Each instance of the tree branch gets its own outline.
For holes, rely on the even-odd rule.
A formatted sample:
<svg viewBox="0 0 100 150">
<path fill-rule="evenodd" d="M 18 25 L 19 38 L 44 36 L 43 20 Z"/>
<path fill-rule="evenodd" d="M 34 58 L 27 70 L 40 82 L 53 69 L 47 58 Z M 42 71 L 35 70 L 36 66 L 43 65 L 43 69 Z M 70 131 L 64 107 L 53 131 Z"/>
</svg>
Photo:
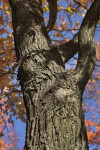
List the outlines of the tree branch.
<svg viewBox="0 0 100 150">
<path fill-rule="evenodd" d="M 57 0 L 47 0 L 49 4 L 49 19 L 47 27 L 48 31 L 52 30 L 56 21 L 57 15 Z"/>
<path fill-rule="evenodd" d="M 8 0 L 10 7 L 13 8 L 15 1 L 16 0 Z"/>
<path fill-rule="evenodd" d="M 10 91 L 5 93 L 0 97 L 0 101 L 2 100 L 2 98 L 8 97 L 13 93 L 21 93 L 22 91 L 14 88 L 13 87 Z M 0 107 L 5 105 L 8 101 L 8 98 L 6 101 L 1 104 L 2 103 L 0 103 Z"/>
<path fill-rule="evenodd" d="M 7 71 L 2 73 L 1 75 L 0 73 L 0 77 L 1 77 L 7 74 L 11 74 L 13 71 L 14 73 L 14 71 L 18 65 L 16 62 L 12 67 L 12 68 Z"/>
<path fill-rule="evenodd" d="M 74 0 L 73 1 L 80 6 L 84 7 L 83 8 L 87 10 L 87 8 L 78 1 Z"/>
<path fill-rule="evenodd" d="M 78 62 L 76 68 L 74 72 L 75 77 L 77 81 L 78 82 L 81 89 L 84 90 L 85 86 L 87 83 L 94 69 L 96 61 L 95 48 L 95 43 L 94 36 L 96 27 L 100 14 L 100 0 L 95 0 L 88 11 L 87 12 L 85 18 L 83 20 L 81 27 L 80 26 L 79 36 L 78 41 L 79 39 L 79 53 Z"/>
<path fill-rule="evenodd" d="M 73 38 L 73 39 L 68 42 L 61 45 L 55 46 L 56 50 L 57 48 L 60 53 L 64 63 L 65 63 L 71 59 L 78 51 L 78 32 Z"/>
</svg>

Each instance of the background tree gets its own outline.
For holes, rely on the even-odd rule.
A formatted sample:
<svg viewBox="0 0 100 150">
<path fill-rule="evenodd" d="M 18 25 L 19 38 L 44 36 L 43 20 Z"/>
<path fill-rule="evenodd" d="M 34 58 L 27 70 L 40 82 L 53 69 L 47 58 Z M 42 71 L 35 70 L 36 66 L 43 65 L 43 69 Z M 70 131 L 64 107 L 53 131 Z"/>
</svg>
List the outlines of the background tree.
<svg viewBox="0 0 100 150">
<path fill-rule="evenodd" d="M 39 57 L 38 57 L 34 55 L 35 53 L 33 53 L 33 48 L 29 48 L 32 49 L 32 52 L 31 51 L 29 55 L 25 55 L 25 57 L 23 57 L 21 59 L 19 57 L 20 61 L 19 61 L 19 66 L 18 66 L 20 70 L 21 65 L 23 62 L 25 63 L 23 60 L 28 58 L 30 61 L 31 57 L 35 56 L 36 58 L 35 58 L 36 60 L 34 60 L 39 62 L 35 62 L 36 69 L 34 68 L 39 75 L 37 76 L 37 84 L 35 88 L 39 87 L 37 85 L 40 84 L 43 87 L 42 84 L 46 84 L 46 81 L 49 81 L 47 82 L 47 87 L 48 87 L 47 91 L 44 91 L 44 89 L 40 89 L 41 92 L 40 93 L 38 93 L 40 97 L 45 97 L 43 95 L 46 95 L 42 93 L 42 91 L 47 92 L 47 95 L 48 97 L 50 96 L 52 100 L 50 100 L 50 103 L 49 102 L 47 103 L 46 99 L 41 101 L 41 103 L 39 105 L 43 105 L 41 109 L 43 108 L 44 109 L 45 108 L 46 110 L 45 111 L 44 110 L 42 115 L 44 116 L 42 118 L 48 118 L 48 113 L 50 115 L 53 116 L 56 110 L 58 115 L 58 123 L 59 123 L 59 110 L 61 114 L 63 111 L 67 113 L 67 116 L 69 113 L 67 113 L 66 108 L 63 109 L 63 106 L 65 106 L 65 104 L 63 104 L 62 100 L 57 100 L 57 103 L 56 100 L 55 100 L 56 98 L 54 98 L 55 93 L 57 98 L 57 94 L 59 94 L 60 91 L 58 89 L 60 88 L 61 90 L 67 86 L 71 87 L 68 85 L 63 84 L 63 81 L 61 81 L 61 79 L 64 80 L 63 77 L 61 78 L 62 75 L 60 74 L 61 76 L 59 76 L 59 73 L 64 72 L 63 74 L 67 74 L 67 75 L 64 75 L 64 76 L 70 76 L 67 73 L 65 73 L 64 66 L 63 64 L 66 62 L 77 52 L 78 49 L 77 36 L 74 37 L 72 41 L 63 44 L 63 42 L 65 42 L 68 41 L 68 38 L 64 38 L 64 34 L 69 32 L 68 31 L 73 31 L 72 29 L 68 29 L 66 21 L 66 18 L 64 19 L 65 16 L 63 18 L 59 16 L 59 18 L 62 21 L 59 28 L 59 26 L 57 23 L 54 22 L 56 21 L 57 9 L 55 9 L 58 6 L 58 14 L 60 11 L 61 13 L 63 12 L 66 13 L 65 15 L 67 15 L 69 20 L 70 19 L 69 21 L 71 22 L 72 25 L 73 22 L 70 21 L 73 21 L 71 20 L 71 16 L 73 16 L 75 13 L 78 13 L 79 10 L 81 12 L 81 15 L 84 15 L 84 9 L 81 8 L 85 8 L 86 9 L 88 8 L 88 5 L 89 3 L 86 3 L 87 1 L 80 2 L 75 1 L 75 3 L 72 2 L 73 3 L 67 4 L 68 6 L 66 9 L 62 6 L 55 3 L 53 3 L 53 6 L 55 6 L 55 7 L 52 7 L 52 0 L 51 3 L 49 3 L 49 7 L 48 7 L 48 3 L 46 1 L 43 1 L 43 10 L 45 13 L 48 12 L 49 8 L 54 8 L 54 12 L 53 9 L 50 11 L 51 12 L 49 16 L 49 22 L 48 21 L 47 30 L 52 37 L 54 35 L 56 36 L 56 39 L 55 38 L 52 38 L 53 39 L 53 44 L 55 44 L 56 45 L 51 48 L 51 42 L 49 38 L 46 33 L 42 33 L 40 35 L 42 37 L 42 35 L 45 34 L 48 37 L 49 43 L 50 44 L 50 49 L 53 49 L 47 52 L 46 48 L 49 49 L 47 46 L 45 45 L 46 43 L 44 45 L 45 48 L 42 47 L 42 39 L 40 37 L 41 41 L 39 41 L 41 44 L 40 44 L 40 47 L 37 49 L 40 50 L 41 46 L 44 52 L 43 53 L 42 55 L 40 51 L 39 54 L 37 54 Z M 18 114 L 18 116 L 16 116 L 21 118 L 23 120 L 25 117 L 22 115 L 25 110 L 23 112 L 21 108 L 22 102 L 20 102 L 21 95 L 20 94 L 13 94 L 14 91 L 15 93 L 19 93 L 20 91 L 19 91 L 18 86 L 20 85 L 16 84 L 16 86 L 15 85 L 13 85 L 14 82 L 8 86 L 7 81 L 8 81 L 8 85 L 11 80 L 9 81 L 9 76 L 7 76 L 10 72 L 12 75 L 10 78 L 13 79 L 13 71 L 15 68 L 17 66 L 15 62 L 14 67 L 11 59 L 10 59 L 11 64 L 10 63 L 8 63 L 8 67 L 9 70 L 7 71 L 7 67 L 6 67 L 6 70 L 7 72 L 2 73 L 2 77 L 5 77 L 3 76 L 4 75 L 6 74 L 6 78 L 4 78 L 4 80 L 6 79 L 7 81 L 4 81 L 2 90 L 2 95 L 4 96 L 4 94 L 7 96 L 7 93 L 11 100 L 7 101 L 8 102 L 6 106 L 7 106 L 7 108 L 11 107 L 11 112 L 13 112 L 13 114 Z M 6 44 L 8 43 L 8 50 L 6 49 L 3 52 L 7 50 L 8 51 L 8 54 L 5 55 L 2 53 L 2 57 L 4 61 L 7 62 L 8 56 L 10 55 L 10 57 L 14 60 L 15 60 L 15 57 L 12 56 L 11 51 L 12 53 L 14 53 L 13 48 L 11 49 L 10 44 L 12 43 L 12 45 L 13 45 L 12 36 L 11 35 L 7 37 L 7 40 L 2 40 L 2 46 L 3 48 L 6 47 L 7 48 L 7 45 Z M 6 15 L 8 15 L 8 18 L 6 19 L 6 23 L 9 23 L 9 13 L 11 12 L 9 11 L 9 7 L 7 3 L 7 1 L 4 1 L 4 3 L 3 7 Z M 31 38 L 33 37 L 34 40 L 34 33 L 32 28 L 32 32 L 28 29 L 27 25 L 29 26 L 31 23 L 32 19 L 30 19 L 29 24 L 26 25 L 25 29 L 28 29 L 29 31 L 28 31 L 29 33 L 26 34 Z M 48 60 L 48 61 L 46 61 L 46 65 L 45 65 L 45 62 L 41 62 L 42 60 L 39 61 L 38 59 L 43 55 L 44 59 L 43 61 Z M 55 86 L 54 88 L 55 83 L 52 83 L 52 80 L 55 79 L 58 81 L 56 82 L 57 84 L 60 84 Z M 63 58 L 63 63 L 60 57 L 60 60 L 58 59 L 60 56 L 59 56 L 58 50 L 60 51 L 62 59 Z M 48 108 L 48 104 L 52 110 L 50 110 L 50 112 L 46 112 Z M 56 127 L 55 123 L 53 124 L 53 131 L 55 132 L 55 127 Z M 4 90 L 4 85 L 7 85 L 8 88 L 7 90 Z M 46 75 L 50 76 L 50 79 L 49 80 L 46 78 Z M 52 125 L 52 122 L 55 122 L 56 118 L 53 119 L 50 126 Z M 80 23 L 79 22 L 76 22 L 76 25 L 79 26 Z M 56 56 L 56 61 L 55 58 L 53 58 L 54 52 Z M 58 134 L 59 132 L 57 132 L 58 135 L 55 136 L 56 139 L 56 136 L 59 138 L 60 135 Z M 61 105 L 62 104 L 62 107 L 60 111 L 59 105 Z M 38 19 L 35 20 L 37 25 L 38 24 Z M 57 43 L 59 43 L 63 45 L 57 46 Z M 33 87 L 32 87 L 31 92 L 34 92 Z M 17 109 L 13 107 L 14 105 L 16 105 Z M 44 123 L 41 123 L 41 126 L 43 124 L 43 128 L 44 128 Z M 22 40 L 21 43 L 23 43 L 23 38 L 19 40 Z M 4 34 L 6 32 L 6 30 L 4 31 L 2 28 Z M 77 28 L 73 28 L 74 29 L 74 31 L 77 30 Z M 17 36 L 19 36 L 19 32 L 17 32 Z M 69 80 L 72 80 L 71 82 L 73 82 L 73 79 L 71 79 L 69 78 Z M 35 45 L 31 46 L 34 47 L 34 50 L 35 50 Z M 71 104 L 68 102 L 70 105 L 74 103 L 72 101 Z M 22 37 L 24 36 L 24 34 L 20 33 L 22 35 Z M 20 3 L 21 6 L 21 8 L 23 3 Z M 33 8 L 31 10 L 34 12 L 34 9 Z M 54 64 L 55 66 L 52 67 L 52 64 Z M 22 10 L 23 13 L 23 9 L 20 8 L 20 10 Z M 17 17 L 18 17 L 19 13 L 17 13 Z M 48 93 L 49 89 L 51 93 Z M 56 90 L 58 90 L 58 93 L 56 93 Z M 36 110 L 41 112 L 42 110 Z M 47 21 L 47 19 L 45 18 L 45 21 Z M 44 38 L 43 38 L 43 41 L 45 42 Z M 4 62 L 2 66 L 4 67 Z M 5 63 L 5 66 L 7 66 L 7 64 Z M 36 93 L 40 91 L 35 91 Z M 32 2 L 33 5 L 34 7 L 34 3 Z M 42 28 L 45 30 L 45 27 Z M 31 12 L 29 13 L 30 14 L 32 15 Z M 16 20 L 20 20 L 16 18 Z M 52 32 L 52 28 L 54 32 Z M 48 58 L 48 54 L 50 57 Z M 45 71 L 45 67 L 46 67 L 46 71 Z M 53 68 L 53 72 L 52 72 L 52 68 Z M 42 75 L 42 71 L 43 71 L 43 75 Z M 63 136 L 63 132 L 62 132 L 62 136 Z M 59 40 L 60 37 L 62 38 Z M 14 7 L 15 10 L 16 7 Z M 26 21 L 23 19 L 23 21 Z M 11 23 L 10 23 L 10 26 L 11 26 Z M 55 23 L 55 26 L 54 26 L 54 23 Z M 36 43 L 36 45 L 39 45 Z M 73 51 L 73 48 L 74 48 L 74 51 Z M 49 64 L 49 61 L 50 61 L 50 64 Z M 74 75 L 74 72 L 72 73 Z M 33 73 L 32 73 L 32 76 L 33 76 Z M 38 81 L 38 78 L 39 78 L 39 81 Z M 91 83 L 92 83 L 92 80 L 91 80 Z M 50 89 L 52 88 L 52 91 Z M 53 103 L 53 106 L 52 106 L 52 103 Z M 52 107 L 55 107 L 55 108 L 52 108 Z M 47 114 L 47 116 L 44 115 Z M 12 121 L 12 119 L 9 120 Z M 17 45 L 18 46 L 20 43 Z M 26 47 L 29 46 L 27 45 Z M 38 30 L 36 29 L 36 31 Z M 39 31 L 39 33 L 41 32 Z M 31 33 L 33 34 L 31 35 Z M 3 37 L 2 39 L 4 39 Z M 5 42 L 7 43 L 5 44 Z M 11 52 L 9 53 L 9 51 Z M 62 66 L 60 66 L 62 64 Z M 50 65 L 49 67 L 48 65 Z M 41 73 L 39 74 L 39 72 Z M 44 81 L 42 82 L 42 80 Z M 54 80 L 53 82 L 55 82 Z M 70 84 L 69 82 L 68 84 Z M 69 93 L 70 94 L 71 91 Z M 41 94 L 43 94 L 42 96 Z M 63 98 L 61 97 L 61 99 Z M 14 100 L 14 98 L 16 99 Z M 14 103 L 12 103 L 14 101 Z M 46 120 L 48 122 L 48 120 Z M 58 128 L 57 130 L 59 130 Z M 38 135 L 36 135 L 37 137 Z M 41 137 L 42 139 L 43 137 Z M 42 145 L 44 145 L 41 143 Z M 22 17 L 22 16 L 19 16 Z M 33 18 L 33 15 L 32 18 Z M 57 39 L 58 36 L 58 39 Z M 32 42 L 32 41 L 29 41 Z M 41 67 L 42 64 L 42 67 Z M 54 77 L 54 78 L 51 78 Z M 46 85 L 43 85 L 46 86 Z M 17 91 L 16 88 L 17 88 Z M 63 118 L 63 115 L 62 115 Z M 50 127 L 47 127 L 50 128 Z M 66 144 L 67 147 L 67 144 Z M 36 7 L 36 5 L 35 6 Z M 72 26 L 73 27 L 73 25 Z M 38 65 L 38 67 L 37 66 Z M 68 79 L 68 77 L 67 78 Z M 10 96 L 9 95 L 10 94 Z M 52 97 L 53 96 L 53 98 Z M 66 121 L 66 119 L 65 120 Z M 41 122 L 41 120 L 40 121 Z"/>
</svg>

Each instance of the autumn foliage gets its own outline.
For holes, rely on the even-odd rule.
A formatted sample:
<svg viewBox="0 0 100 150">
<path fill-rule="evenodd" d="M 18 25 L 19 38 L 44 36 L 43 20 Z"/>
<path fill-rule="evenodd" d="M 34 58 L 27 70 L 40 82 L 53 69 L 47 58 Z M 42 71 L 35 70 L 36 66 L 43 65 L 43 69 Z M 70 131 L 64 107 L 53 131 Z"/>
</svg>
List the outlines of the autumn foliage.
<svg viewBox="0 0 100 150">
<path fill-rule="evenodd" d="M 16 131 L 14 127 L 14 124 L 13 115 L 16 119 L 19 118 L 21 119 L 21 121 L 25 122 L 25 110 L 24 105 L 22 99 L 22 95 L 19 83 L 17 79 L 17 69 L 18 65 L 16 61 L 16 57 L 14 49 L 14 40 L 12 27 L 11 16 L 11 11 L 7 0 L 0 0 L 0 150 L 5 150 L 9 146 L 9 150 L 13 149 L 13 148 L 17 150 L 18 134 L 17 136 Z M 87 10 L 93 1 L 94 0 L 58 0 L 57 7 L 57 9 L 58 13 L 56 22 L 53 29 L 49 31 L 49 34 L 51 38 L 53 44 L 56 45 L 67 42 L 68 41 L 72 38 L 74 34 L 78 32 L 80 25 Z M 99 118 L 100 110 L 100 56 L 100 42 L 98 38 L 99 23 L 96 29 L 95 45 L 96 47 L 97 60 L 95 69 L 91 78 L 86 88 L 84 96 L 84 101 L 83 108 L 85 112 L 86 116 L 86 123 L 88 135 L 88 140 L 90 145 L 91 144 L 95 146 L 94 150 L 95 148 L 99 149 L 100 139 L 100 116 Z M 45 25 L 49 24 L 48 23 L 48 19 L 49 9 L 48 3 L 46 0 L 42 0 L 44 16 Z M 66 69 L 70 69 L 72 72 L 77 60 L 77 55 L 66 64 Z"/>
</svg>

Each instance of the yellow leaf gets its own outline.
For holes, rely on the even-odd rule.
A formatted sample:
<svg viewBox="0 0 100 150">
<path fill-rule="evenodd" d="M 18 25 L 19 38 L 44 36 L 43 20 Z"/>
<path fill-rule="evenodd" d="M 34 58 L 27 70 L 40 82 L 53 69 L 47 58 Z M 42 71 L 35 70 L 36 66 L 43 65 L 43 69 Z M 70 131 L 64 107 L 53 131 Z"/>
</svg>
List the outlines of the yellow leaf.
<svg viewBox="0 0 100 150">
<path fill-rule="evenodd" d="M 46 0 L 42 0 L 42 4 L 46 4 Z"/>
<path fill-rule="evenodd" d="M 62 22 L 62 25 L 65 26 L 67 25 L 66 22 Z"/>
<path fill-rule="evenodd" d="M 68 14 L 69 13 L 73 13 L 69 5 L 66 10 Z"/>
<path fill-rule="evenodd" d="M 44 12 L 47 12 L 49 10 L 49 6 L 47 4 L 44 9 Z"/>
<path fill-rule="evenodd" d="M 11 86 L 14 84 L 12 82 L 8 84 Z"/>
<path fill-rule="evenodd" d="M 46 18 L 43 20 L 46 22 L 49 20 Z"/>
<path fill-rule="evenodd" d="M 70 40 L 65 38 L 63 40 L 64 42 L 68 42 Z"/>
<path fill-rule="evenodd" d="M 80 15 L 84 17 L 86 15 L 84 13 L 80 13 Z"/>
<path fill-rule="evenodd" d="M 98 75 L 97 80 L 100 79 L 100 75 L 99 77 Z"/>
<path fill-rule="evenodd" d="M 4 7 L 0 6 L 0 10 L 2 10 L 2 8 Z"/>
<path fill-rule="evenodd" d="M 62 22 L 61 28 L 62 26 L 62 31 L 66 31 L 66 27 L 67 23 L 65 22 L 66 21 Z"/>
<path fill-rule="evenodd" d="M 90 78 L 89 83 L 94 83 L 96 81 L 92 78 Z"/>
</svg>

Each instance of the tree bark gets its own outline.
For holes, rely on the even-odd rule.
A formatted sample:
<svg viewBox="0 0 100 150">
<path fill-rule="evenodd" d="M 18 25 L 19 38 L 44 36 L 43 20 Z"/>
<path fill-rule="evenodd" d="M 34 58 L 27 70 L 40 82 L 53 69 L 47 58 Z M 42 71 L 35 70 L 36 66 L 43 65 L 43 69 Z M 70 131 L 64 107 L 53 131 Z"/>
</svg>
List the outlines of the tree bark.
<svg viewBox="0 0 100 150">
<path fill-rule="evenodd" d="M 100 10 L 100 0 L 95 0 L 91 7 L 88 11 L 84 19 L 79 32 L 71 41 L 58 47 L 53 47 L 49 38 L 46 28 L 44 24 L 41 0 L 8 0 L 12 10 L 12 19 L 14 32 L 15 48 L 18 64 L 19 62 L 18 75 L 23 93 L 25 108 L 26 106 L 26 112 L 27 118 L 26 127 L 25 150 L 88 150 L 88 143 L 86 129 L 84 121 L 84 114 L 82 108 L 82 95 L 85 87 L 91 75 L 95 65 L 95 59 L 94 36 L 96 24 Z M 73 72 L 65 71 L 64 66 L 65 61 L 68 61 L 79 49 L 79 57 L 78 62 L 76 68 Z M 75 51 L 73 48 L 75 45 Z M 93 15 L 92 17 L 91 12 Z"/>
</svg>

